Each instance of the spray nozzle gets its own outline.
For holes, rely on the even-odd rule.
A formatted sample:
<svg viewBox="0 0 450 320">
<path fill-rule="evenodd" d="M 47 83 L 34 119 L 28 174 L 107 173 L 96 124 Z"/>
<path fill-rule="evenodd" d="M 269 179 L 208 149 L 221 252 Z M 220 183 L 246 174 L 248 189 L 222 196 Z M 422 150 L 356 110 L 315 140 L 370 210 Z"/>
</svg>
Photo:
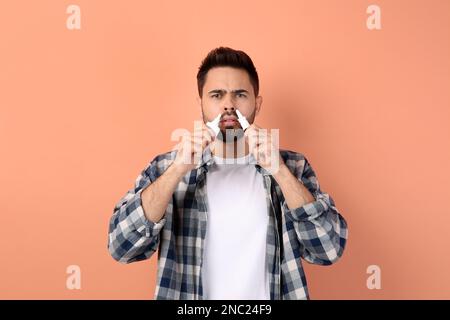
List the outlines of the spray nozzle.
<svg viewBox="0 0 450 320">
<path fill-rule="evenodd" d="M 221 119 L 221 114 L 219 114 L 216 118 L 211 121 L 207 122 L 206 124 L 210 129 L 214 131 L 216 137 L 220 131 L 219 125 L 220 117 Z"/>
<path fill-rule="evenodd" d="M 245 116 L 238 110 L 236 110 L 236 112 L 238 116 L 238 120 L 241 125 L 242 129 L 245 131 L 250 125 Z"/>
</svg>

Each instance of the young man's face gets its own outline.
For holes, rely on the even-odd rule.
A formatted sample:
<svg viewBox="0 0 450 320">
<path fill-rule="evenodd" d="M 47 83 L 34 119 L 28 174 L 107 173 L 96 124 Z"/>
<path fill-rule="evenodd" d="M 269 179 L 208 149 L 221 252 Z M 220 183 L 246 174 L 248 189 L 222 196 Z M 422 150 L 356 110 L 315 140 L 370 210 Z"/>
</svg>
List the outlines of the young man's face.
<svg viewBox="0 0 450 320">
<path fill-rule="evenodd" d="M 244 69 L 240 69 L 229 67 L 215 67 L 208 71 L 203 89 L 203 95 L 199 100 L 202 109 L 203 119 L 205 123 L 212 120 L 219 114 L 221 114 L 221 119 L 219 127 L 223 133 L 227 129 L 237 129 L 242 127 L 237 120 L 238 117 L 236 113 L 237 109 L 245 116 L 250 124 L 254 123 L 255 115 L 259 112 L 262 101 L 262 96 L 255 97 L 255 93 L 248 74 Z"/>
</svg>

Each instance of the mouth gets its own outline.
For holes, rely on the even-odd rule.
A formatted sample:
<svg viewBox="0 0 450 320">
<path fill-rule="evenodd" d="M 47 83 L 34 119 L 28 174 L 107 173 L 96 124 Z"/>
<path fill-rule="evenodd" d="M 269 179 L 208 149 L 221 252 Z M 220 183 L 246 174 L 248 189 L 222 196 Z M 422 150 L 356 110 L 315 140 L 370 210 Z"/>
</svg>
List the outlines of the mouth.
<svg viewBox="0 0 450 320">
<path fill-rule="evenodd" d="M 223 119 L 225 120 L 221 120 L 221 124 L 222 124 L 226 126 L 234 125 L 238 122 L 237 119 Z"/>
</svg>

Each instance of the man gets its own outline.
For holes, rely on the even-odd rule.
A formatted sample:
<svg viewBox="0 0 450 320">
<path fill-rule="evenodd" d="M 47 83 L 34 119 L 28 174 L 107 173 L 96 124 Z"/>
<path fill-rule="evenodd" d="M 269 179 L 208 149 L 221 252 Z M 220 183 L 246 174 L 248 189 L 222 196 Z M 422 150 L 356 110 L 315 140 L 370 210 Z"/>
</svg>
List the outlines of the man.
<svg viewBox="0 0 450 320">
<path fill-rule="evenodd" d="M 221 47 L 210 52 L 202 62 L 197 77 L 199 96 L 198 101 L 202 110 L 204 123 L 192 133 L 184 135 L 175 150 L 156 156 L 137 178 L 135 185 L 116 205 L 110 221 L 108 246 L 112 257 L 123 264 L 148 259 L 158 249 L 158 267 L 155 299 L 310 299 L 301 258 L 310 263 L 322 265 L 332 264 L 342 256 L 347 238 L 347 225 L 330 195 L 321 191 L 317 178 L 308 160 L 300 153 L 277 149 L 278 142 L 253 122 L 261 108 L 262 98 L 259 94 L 259 81 L 257 72 L 250 57 L 242 51 Z M 205 124 L 220 118 L 218 136 Z M 251 125 L 244 131 L 238 117 L 239 111 Z"/>
</svg>

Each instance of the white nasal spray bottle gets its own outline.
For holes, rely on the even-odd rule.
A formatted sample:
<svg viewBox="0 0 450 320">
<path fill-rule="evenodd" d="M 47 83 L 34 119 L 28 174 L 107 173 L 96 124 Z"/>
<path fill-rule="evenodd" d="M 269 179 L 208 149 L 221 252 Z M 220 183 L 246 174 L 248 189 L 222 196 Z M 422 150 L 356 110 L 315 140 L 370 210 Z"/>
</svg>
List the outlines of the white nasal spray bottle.
<svg viewBox="0 0 450 320">
<path fill-rule="evenodd" d="M 220 112 L 219 114 L 216 118 L 211 121 L 206 123 L 206 124 L 210 129 L 214 131 L 216 137 L 218 135 L 220 131 L 219 124 L 221 116 Z"/>
<path fill-rule="evenodd" d="M 245 116 L 238 110 L 236 110 L 236 112 L 238 116 L 238 120 L 242 128 L 244 132 L 250 125 Z"/>
</svg>

